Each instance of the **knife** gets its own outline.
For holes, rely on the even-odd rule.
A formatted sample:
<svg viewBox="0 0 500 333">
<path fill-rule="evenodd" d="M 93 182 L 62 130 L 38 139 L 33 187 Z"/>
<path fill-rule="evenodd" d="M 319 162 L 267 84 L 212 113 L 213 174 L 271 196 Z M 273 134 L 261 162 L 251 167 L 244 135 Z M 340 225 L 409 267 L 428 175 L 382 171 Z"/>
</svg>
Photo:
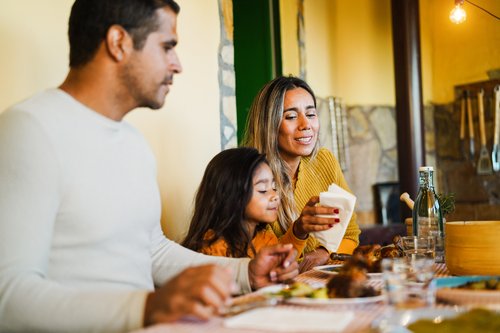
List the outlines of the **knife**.
<svg viewBox="0 0 500 333">
<path fill-rule="evenodd" d="M 470 159 L 473 165 L 474 167 L 475 165 L 475 155 L 474 134 L 473 120 L 472 113 L 472 107 L 470 95 L 468 91 L 466 93 L 467 109 L 469 136 L 469 153 Z"/>
<path fill-rule="evenodd" d="M 492 165 L 493 171 L 498 172 L 500 171 L 500 149 L 499 144 L 500 138 L 500 85 L 496 85 L 494 89 L 495 116 L 494 135 L 494 140 L 492 154 Z"/>
<path fill-rule="evenodd" d="M 330 255 L 330 259 L 332 260 L 341 261 L 345 261 L 349 260 L 352 256 L 351 254 L 337 253 L 331 253 Z"/>
<path fill-rule="evenodd" d="M 482 88 L 478 93 L 477 97 L 478 99 L 479 120 L 480 138 L 480 143 L 481 143 L 478 163 L 477 164 L 477 173 L 480 175 L 486 175 L 492 173 L 492 164 L 490 158 L 490 154 L 487 148 L 486 143 L 486 139 L 484 115 L 484 105 L 483 101 L 484 97 L 484 91 Z"/>
</svg>

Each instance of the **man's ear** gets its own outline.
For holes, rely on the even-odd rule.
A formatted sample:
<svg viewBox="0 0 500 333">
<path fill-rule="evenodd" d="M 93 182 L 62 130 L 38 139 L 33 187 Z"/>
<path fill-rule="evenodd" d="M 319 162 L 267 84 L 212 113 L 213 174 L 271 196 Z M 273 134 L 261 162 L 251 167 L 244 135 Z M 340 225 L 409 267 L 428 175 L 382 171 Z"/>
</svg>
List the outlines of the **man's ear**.
<svg viewBox="0 0 500 333">
<path fill-rule="evenodd" d="M 130 53 L 133 48 L 133 41 L 131 37 L 124 28 L 119 25 L 112 25 L 108 30 L 106 36 L 106 43 L 107 49 L 110 55 L 115 61 L 119 62 L 126 58 Z"/>
</svg>

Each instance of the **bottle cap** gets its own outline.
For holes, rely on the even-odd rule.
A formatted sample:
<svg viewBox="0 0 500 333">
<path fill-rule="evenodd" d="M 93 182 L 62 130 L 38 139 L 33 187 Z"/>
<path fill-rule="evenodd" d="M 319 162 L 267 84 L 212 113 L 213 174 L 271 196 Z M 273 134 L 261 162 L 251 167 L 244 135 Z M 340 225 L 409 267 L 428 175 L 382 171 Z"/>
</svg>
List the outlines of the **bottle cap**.
<svg viewBox="0 0 500 333">
<path fill-rule="evenodd" d="M 419 171 L 434 171 L 432 166 L 423 166 L 419 168 Z"/>
</svg>

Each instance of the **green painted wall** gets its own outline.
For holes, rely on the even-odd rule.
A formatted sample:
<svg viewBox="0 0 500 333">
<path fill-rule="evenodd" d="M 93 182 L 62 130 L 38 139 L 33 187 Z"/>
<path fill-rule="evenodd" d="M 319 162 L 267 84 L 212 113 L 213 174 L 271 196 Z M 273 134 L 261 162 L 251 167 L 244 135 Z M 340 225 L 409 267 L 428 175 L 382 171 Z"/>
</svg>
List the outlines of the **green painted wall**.
<svg viewBox="0 0 500 333">
<path fill-rule="evenodd" d="M 237 133 L 239 143 L 242 138 L 248 111 L 255 96 L 259 90 L 264 84 L 282 73 L 281 64 L 281 50 L 279 12 L 279 0 L 233 0 L 234 38 L 234 58 L 236 77 Z"/>
</svg>

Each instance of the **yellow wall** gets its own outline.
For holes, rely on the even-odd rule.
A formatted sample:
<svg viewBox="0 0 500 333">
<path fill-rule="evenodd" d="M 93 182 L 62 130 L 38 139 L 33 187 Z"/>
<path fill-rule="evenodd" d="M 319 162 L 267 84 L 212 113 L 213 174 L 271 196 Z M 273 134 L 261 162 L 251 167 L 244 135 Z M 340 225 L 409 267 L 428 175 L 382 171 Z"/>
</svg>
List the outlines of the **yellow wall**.
<svg viewBox="0 0 500 333">
<path fill-rule="evenodd" d="M 343 98 L 347 104 L 370 104 L 395 105 L 394 80 L 390 0 L 305 0 L 306 56 L 307 80 L 319 96 L 335 95 Z M 453 86 L 488 79 L 486 71 L 495 68 L 500 68 L 500 25 L 498 21 L 470 4 L 465 3 L 468 19 L 460 25 L 452 24 L 448 17 L 453 5 L 453 1 L 420 0 L 421 34 L 421 55 L 423 99 L 425 103 L 447 103 L 453 101 Z M 299 63 L 296 33 L 297 29 L 296 16 L 298 1 L 280 0 L 283 56 L 283 73 L 299 75 Z M 476 0 L 477 4 L 498 15 L 500 11 L 500 0 Z"/>
<path fill-rule="evenodd" d="M 428 104 L 431 102 L 433 86 L 432 67 L 432 59 L 433 55 L 432 48 L 432 25 L 430 24 L 428 15 L 432 15 L 429 1 L 425 0 L 420 0 L 420 18 L 424 17 L 425 20 L 420 19 L 421 59 L 421 69 L 422 91 L 422 95 L 424 104 Z"/>
<path fill-rule="evenodd" d="M 168 236 L 177 240 L 185 230 L 191 211 L 194 194 L 208 160 L 220 150 L 219 97 L 217 75 L 217 49 L 219 41 L 219 22 L 217 0 L 178 0 L 182 8 L 178 28 L 180 39 L 178 50 L 185 71 L 177 77 L 164 109 L 156 112 L 141 110 L 134 111 L 127 118 L 141 130 L 151 144 L 158 160 L 159 178 L 164 209 L 163 221 Z M 342 97 L 347 104 L 382 104 L 394 105 L 394 91 L 389 0 L 305 0 L 305 15 L 308 81 L 319 96 L 335 95 Z M 57 86 L 65 77 L 68 62 L 67 21 L 72 0 L 3 0 L 0 13 L 0 112 L 17 101 L 47 87 Z M 451 7 L 448 1 L 421 0 L 424 101 L 449 102 L 453 97 L 453 85 L 486 79 L 486 70 L 500 67 L 500 26 L 496 20 L 466 4 L 468 20 L 460 26 L 452 25 L 447 18 Z M 298 74 L 298 50 L 296 44 L 296 0 L 281 0 L 283 44 L 283 68 L 285 74 Z M 498 15 L 500 4 L 499 0 L 475 0 L 481 5 Z"/>
<path fill-rule="evenodd" d="M 321 97 L 339 95 L 336 86 L 336 73 L 334 69 L 335 64 L 334 39 L 333 35 L 335 26 L 332 22 L 333 13 L 332 9 L 336 1 L 324 0 L 304 1 L 304 13 L 306 60 L 306 80 L 311 86 L 317 95 Z M 281 42 L 282 46 L 282 63 L 284 75 L 293 75 L 298 76 L 300 72 L 299 55 L 299 51 L 297 37 L 297 15 L 299 0 L 280 0 L 280 24 L 282 38 Z"/>
<path fill-rule="evenodd" d="M 339 96 L 348 104 L 395 105 L 395 97 L 391 24 L 390 0 L 369 1 L 363 0 L 355 0 L 345 1 L 337 0 L 335 15 L 336 31 L 335 37 L 336 45 L 336 68 L 338 75 Z"/>
<path fill-rule="evenodd" d="M 143 132 L 152 146 L 157 158 L 164 213 L 163 220 L 167 235 L 177 240 L 185 230 L 189 222 L 194 194 L 206 165 L 213 155 L 220 151 L 219 118 L 219 97 L 217 73 L 217 56 L 220 31 L 217 0 L 207 1 L 177 0 L 181 6 L 178 29 L 179 37 L 178 52 L 185 71 L 174 79 L 174 84 L 163 109 L 158 111 L 136 110 L 126 117 Z M 0 12 L 0 104 L 0 112 L 10 105 L 42 89 L 59 85 L 65 77 L 68 62 L 67 23 L 72 0 L 3 0 Z"/>
<path fill-rule="evenodd" d="M 280 23 L 282 55 L 282 70 L 284 75 L 299 75 L 299 52 L 297 40 L 297 12 L 298 0 L 280 0 Z"/>
<path fill-rule="evenodd" d="M 394 105 L 395 99 L 390 0 L 305 0 L 306 57 L 307 80 L 319 96 L 335 95 L 341 97 L 348 105 L 369 104 Z M 453 99 L 453 86 L 488 79 L 486 71 L 491 69 L 500 68 L 500 25 L 498 21 L 470 4 L 465 3 L 468 19 L 460 25 L 452 24 L 448 17 L 453 5 L 453 1 L 420 0 L 421 34 L 421 61 L 423 98 L 425 103 L 450 103 Z M 283 56 L 283 73 L 299 75 L 299 63 L 296 32 L 297 27 L 296 16 L 298 1 L 280 0 Z M 477 4 L 498 15 L 500 11 L 500 0 L 476 0 Z"/>
<path fill-rule="evenodd" d="M 28 1 L 2 0 L 0 16 L 0 112 L 10 105 L 44 88 L 58 85 L 64 79 L 67 69 L 69 49 L 67 41 L 67 20 L 73 0 L 48 0 L 40 1 L 34 0 Z"/>
<path fill-rule="evenodd" d="M 306 37 L 305 43 L 306 47 L 306 58 L 307 80 L 314 90 L 317 95 L 323 97 L 340 94 L 337 83 L 336 66 L 336 54 L 333 41 L 335 36 L 331 24 L 333 15 L 332 6 L 333 2 L 329 0 L 317 0 L 311 1 L 306 0 L 304 8 L 304 17 Z"/>
<path fill-rule="evenodd" d="M 432 82 L 432 89 L 424 89 L 424 101 L 431 101 L 435 103 L 450 103 L 453 99 L 453 86 L 488 79 L 486 71 L 495 68 L 500 68 L 500 22 L 472 5 L 465 3 L 464 7 L 467 14 L 467 20 L 459 25 L 454 24 L 447 18 L 454 4 L 449 1 L 420 0 L 423 40 L 428 39 L 426 43 L 422 43 L 422 54 L 428 55 L 429 61 L 423 65 L 424 83 Z M 500 0 L 474 0 L 475 3 L 495 14 L 500 16 Z"/>
<path fill-rule="evenodd" d="M 217 56 L 220 36 L 218 5 L 216 0 L 207 1 L 178 0 L 181 8 L 178 24 L 179 44 L 177 48 L 184 70 L 181 74 L 174 78 L 174 85 L 163 110 L 157 113 L 136 111 L 128 119 L 138 125 L 153 146 L 158 159 L 159 177 L 163 202 L 163 220 L 167 236 L 178 240 L 187 229 L 191 215 L 194 196 L 205 168 L 211 158 L 220 151 L 220 133 L 218 70 Z"/>
<path fill-rule="evenodd" d="M 348 104 L 365 104 L 394 105 L 394 76 L 391 31 L 390 0 L 369 1 L 365 0 L 305 0 L 304 10 L 306 37 L 306 56 L 307 80 L 318 95 L 323 97 L 330 95 L 340 96 Z M 281 28 L 285 33 L 282 40 L 283 50 L 283 72 L 298 75 L 298 50 L 296 46 L 296 21 L 297 1 L 281 0 Z"/>
</svg>

